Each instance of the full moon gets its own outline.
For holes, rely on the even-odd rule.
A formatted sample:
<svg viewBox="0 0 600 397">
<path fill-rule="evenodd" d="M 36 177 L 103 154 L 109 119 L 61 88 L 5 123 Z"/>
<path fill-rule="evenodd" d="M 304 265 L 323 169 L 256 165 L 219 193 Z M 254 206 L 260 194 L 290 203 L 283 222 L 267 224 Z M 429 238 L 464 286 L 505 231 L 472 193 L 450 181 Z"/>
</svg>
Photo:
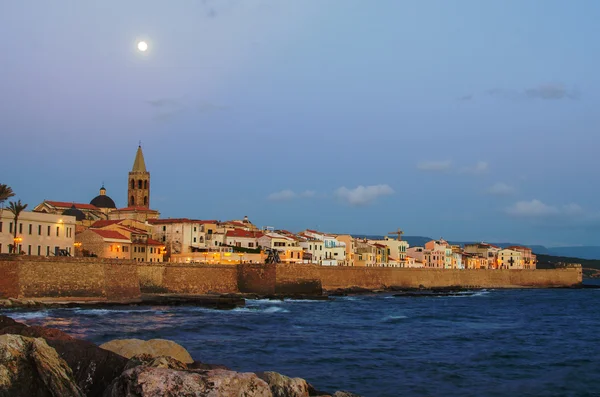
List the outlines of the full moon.
<svg viewBox="0 0 600 397">
<path fill-rule="evenodd" d="M 148 44 L 144 41 L 140 41 L 139 43 L 138 41 L 137 47 L 139 51 L 144 52 L 148 49 Z"/>
</svg>

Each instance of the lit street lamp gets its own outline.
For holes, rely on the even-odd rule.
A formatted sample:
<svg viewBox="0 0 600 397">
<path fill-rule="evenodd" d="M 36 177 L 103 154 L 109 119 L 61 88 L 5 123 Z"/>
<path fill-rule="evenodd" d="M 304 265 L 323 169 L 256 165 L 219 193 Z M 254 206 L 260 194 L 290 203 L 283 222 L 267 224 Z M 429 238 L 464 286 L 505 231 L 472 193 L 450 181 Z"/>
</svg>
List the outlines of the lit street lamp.
<svg viewBox="0 0 600 397">
<path fill-rule="evenodd" d="M 79 256 L 79 252 L 82 245 L 82 243 L 80 242 L 74 242 L 75 254 L 75 256 Z"/>
<path fill-rule="evenodd" d="M 13 253 L 17 254 L 21 253 L 20 252 L 19 246 L 23 239 L 21 238 L 23 237 L 14 237 L 13 242 L 14 242 L 13 249 Z"/>
</svg>

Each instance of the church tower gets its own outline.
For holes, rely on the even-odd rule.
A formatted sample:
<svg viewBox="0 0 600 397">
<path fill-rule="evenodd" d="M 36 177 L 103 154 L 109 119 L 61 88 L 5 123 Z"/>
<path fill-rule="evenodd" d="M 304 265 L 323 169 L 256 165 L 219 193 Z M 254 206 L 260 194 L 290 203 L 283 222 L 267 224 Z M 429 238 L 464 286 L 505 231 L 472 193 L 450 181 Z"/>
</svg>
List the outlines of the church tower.
<svg viewBox="0 0 600 397">
<path fill-rule="evenodd" d="M 141 147 L 141 144 L 137 150 L 135 160 L 131 172 L 129 172 L 128 189 L 128 195 L 127 202 L 129 207 L 133 206 L 149 208 L 150 202 L 150 174 L 146 169 L 145 163 Z"/>
</svg>

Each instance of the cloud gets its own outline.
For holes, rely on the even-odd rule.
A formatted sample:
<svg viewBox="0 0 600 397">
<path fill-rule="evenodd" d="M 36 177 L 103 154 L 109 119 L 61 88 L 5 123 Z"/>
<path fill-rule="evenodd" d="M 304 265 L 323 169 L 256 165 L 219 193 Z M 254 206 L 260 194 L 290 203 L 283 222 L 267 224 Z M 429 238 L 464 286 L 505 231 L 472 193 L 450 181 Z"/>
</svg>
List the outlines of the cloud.
<svg viewBox="0 0 600 397">
<path fill-rule="evenodd" d="M 268 200 L 275 201 L 286 201 L 298 198 L 311 198 L 316 197 L 317 194 L 316 191 L 310 190 L 306 190 L 300 193 L 297 193 L 290 189 L 285 189 L 278 192 L 271 193 L 267 198 Z"/>
<path fill-rule="evenodd" d="M 498 182 L 487 189 L 486 193 L 492 195 L 501 196 L 505 196 L 513 194 L 515 192 L 515 188 L 504 183 L 500 182 Z"/>
<path fill-rule="evenodd" d="M 562 84 L 545 84 L 537 87 L 530 88 L 525 90 L 525 95 L 529 98 L 534 98 L 548 100 L 571 99 L 578 99 L 578 92 L 574 90 L 572 91 L 567 90 Z"/>
<path fill-rule="evenodd" d="M 558 100 L 569 99 L 574 100 L 579 98 L 579 92 L 575 89 L 569 90 L 562 84 L 548 83 L 520 90 L 494 88 L 486 91 L 486 94 L 493 97 L 512 100 L 530 99 L 533 100 Z"/>
<path fill-rule="evenodd" d="M 316 196 L 316 192 L 312 190 L 307 190 L 301 193 L 300 192 L 300 196 L 306 198 L 311 198 Z"/>
<path fill-rule="evenodd" d="M 506 213 L 512 216 L 527 218 L 541 218 L 567 216 L 577 216 L 584 215 L 583 208 L 577 204 L 574 203 L 562 206 L 555 206 L 546 204 L 539 200 L 535 199 L 529 201 L 520 201 L 511 206 L 506 209 Z"/>
<path fill-rule="evenodd" d="M 285 201 L 293 199 L 297 197 L 297 194 L 293 191 L 289 189 L 286 189 L 281 191 L 272 193 L 267 197 L 268 200 L 275 201 Z"/>
<path fill-rule="evenodd" d="M 339 199 L 353 206 L 367 205 L 373 202 L 379 197 L 393 194 L 394 190 L 387 184 L 376 185 L 364 186 L 360 185 L 353 189 L 349 189 L 345 187 L 341 187 L 335 191 L 335 196 Z"/>
<path fill-rule="evenodd" d="M 474 166 L 470 167 L 464 167 L 461 171 L 464 173 L 479 175 L 483 174 L 487 172 L 489 168 L 489 164 L 488 163 L 483 161 L 478 161 Z"/>
<path fill-rule="evenodd" d="M 417 169 L 424 171 L 441 172 L 447 171 L 451 169 L 452 165 L 451 161 L 424 161 L 417 164 Z"/>
</svg>

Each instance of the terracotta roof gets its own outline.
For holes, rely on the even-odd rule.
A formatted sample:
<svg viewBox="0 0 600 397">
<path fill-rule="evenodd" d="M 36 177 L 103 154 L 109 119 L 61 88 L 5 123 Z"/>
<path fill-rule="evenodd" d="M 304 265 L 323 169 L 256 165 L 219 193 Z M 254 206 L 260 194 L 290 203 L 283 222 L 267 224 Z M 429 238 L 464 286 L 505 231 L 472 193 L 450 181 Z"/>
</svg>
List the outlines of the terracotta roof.
<svg viewBox="0 0 600 397">
<path fill-rule="evenodd" d="M 68 202 L 54 201 L 45 200 L 45 202 L 55 207 L 71 208 L 73 205 L 78 209 L 96 210 L 100 210 L 99 208 L 91 204 L 79 203 Z"/>
<path fill-rule="evenodd" d="M 203 224 L 218 223 L 218 221 L 214 220 L 197 220 L 185 218 L 167 218 L 165 219 L 150 219 L 149 218 L 148 223 L 153 224 L 162 224 L 185 223 L 196 223 Z"/>
<path fill-rule="evenodd" d="M 117 209 L 116 211 L 128 211 L 147 212 L 159 212 L 142 206 L 129 206 L 131 207 L 126 207 Z"/>
<path fill-rule="evenodd" d="M 90 230 L 104 238 L 125 240 L 130 241 L 127 237 L 116 231 L 111 230 L 95 229 L 88 229 Z"/>
<path fill-rule="evenodd" d="M 263 233 L 260 232 L 248 231 L 237 229 L 233 229 L 235 230 L 228 230 L 226 234 L 227 237 L 231 237 L 250 238 L 259 238 L 263 236 Z"/>
<path fill-rule="evenodd" d="M 527 247 L 523 246 L 510 246 L 506 248 L 508 249 L 515 250 L 524 250 L 531 251 L 531 249 Z"/>
<path fill-rule="evenodd" d="M 95 222 L 89 227 L 94 228 L 102 228 L 111 225 L 120 223 L 123 220 L 100 220 Z"/>
<path fill-rule="evenodd" d="M 156 240 L 154 240 L 150 238 L 147 239 L 147 244 L 150 245 L 155 245 L 162 246 L 166 244 L 160 242 Z"/>
</svg>

